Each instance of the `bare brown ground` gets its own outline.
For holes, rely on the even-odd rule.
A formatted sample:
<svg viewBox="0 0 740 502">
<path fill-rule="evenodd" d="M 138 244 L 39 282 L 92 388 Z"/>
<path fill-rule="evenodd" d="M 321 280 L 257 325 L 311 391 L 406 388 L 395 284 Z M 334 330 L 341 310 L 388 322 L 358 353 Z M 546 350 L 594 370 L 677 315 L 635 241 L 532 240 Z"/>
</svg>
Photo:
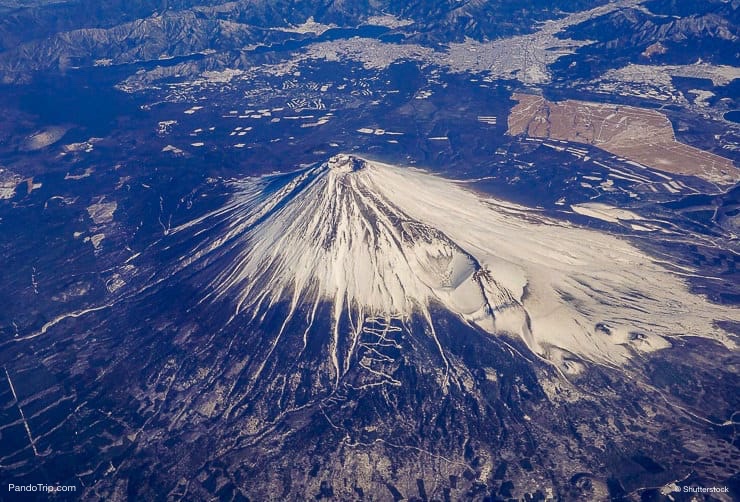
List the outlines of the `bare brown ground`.
<svg viewBox="0 0 740 502">
<path fill-rule="evenodd" d="M 734 166 L 731 160 L 681 143 L 676 140 L 672 125 L 666 116 L 657 111 L 627 106 L 570 100 L 554 103 L 536 95 L 516 94 L 512 97 L 519 102 L 512 110 L 508 119 L 508 133 L 512 135 L 524 134 L 531 137 L 554 139 L 588 144 L 653 169 L 671 173 L 697 176 L 716 183 L 731 184 L 740 181 L 740 170 Z"/>
</svg>

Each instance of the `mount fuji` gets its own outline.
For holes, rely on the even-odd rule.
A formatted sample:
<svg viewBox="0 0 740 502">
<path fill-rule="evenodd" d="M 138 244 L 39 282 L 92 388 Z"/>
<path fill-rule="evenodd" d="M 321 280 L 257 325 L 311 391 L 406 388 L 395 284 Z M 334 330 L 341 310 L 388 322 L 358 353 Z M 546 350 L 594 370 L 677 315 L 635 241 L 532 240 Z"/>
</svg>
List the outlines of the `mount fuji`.
<svg viewBox="0 0 740 502">
<path fill-rule="evenodd" d="M 14 338 L 5 347 L 30 374 L 48 375 L 42 361 L 68 382 L 42 394 L 66 410 L 49 435 L 38 434 L 35 420 L 26 432 L 39 456 L 74 453 L 74 473 L 95 473 L 94 498 L 121 500 L 122 478 L 135 498 L 155 499 L 165 492 L 196 499 L 271 500 L 335 499 L 348 500 L 452 500 L 523 499 L 601 500 L 672 485 L 678 472 L 692 471 L 697 481 L 732 478 L 736 402 L 732 324 L 738 320 L 737 309 L 691 293 L 687 280 L 694 270 L 657 259 L 621 236 L 584 227 L 471 190 L 470 185 L 415 169 L 344 154 L 288 172 L 219 182 L 185 217 L 125 263 L 134 274 L 100 303 L 48 319 L 40 330 Z M 25 347 L 42 347 L 30 358 Z M 723 463 L 703 463 L 701 455 Z M 17 369 L 5 375 L 16 382 Z"/>
<path fill-rule="evenodd" d="M 210 274 L 203 301 L 227 300 L 233 307 L 230 323 L 241 317 L 256 319 L 278 303 L 288 305 L 284 320 L 274 331 L 267 356 L 288 337 L 300 336 L 298 355 L 306 350 L 311 336 L 325 337 L 335 386 L 349 370 L 364 332 L 376 330 L 377 323 L 407 325 L 413 316 L 422 320 L 424 334 L 437 346 L 446 381 L 450 363 L 437 336 L 436 312 L 443 311 L 492 336 L 519 338 L 533 354 L 567 373 L 579 373 L 586 362 L 620 366 L 634 355 L 671 347 L 671 339 L 687 334 L 716 339 L 732 347 L 733 343 L 714 321 L 730 320 L 731 312 L 689 292 L 681 277 L 623 239 L 549 218 L 534 210 L 477 194 L 460 184 L 414 168 L 402 168 L 342 153 L 321 164 L 290 173 L 233 182 L 234 193 L 227 205 L 173 230 L 193 242 L 207 230 L 212 237 L 199 243 L 177 263 L 180 269 L 202 268 Z M 312 332 L 320 316 L 331 325 L 327 334 Z M 255 372 L 255 378 L 264 369 L 264 360 Z"/>
</svg>

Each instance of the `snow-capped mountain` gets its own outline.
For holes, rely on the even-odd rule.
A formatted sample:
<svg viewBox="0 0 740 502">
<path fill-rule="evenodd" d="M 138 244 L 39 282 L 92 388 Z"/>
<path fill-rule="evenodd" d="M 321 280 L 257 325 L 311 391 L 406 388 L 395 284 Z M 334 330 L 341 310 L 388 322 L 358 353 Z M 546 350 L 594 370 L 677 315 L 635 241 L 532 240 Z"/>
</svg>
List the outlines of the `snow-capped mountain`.
<svg viewBox="0 0 740 502">
<path fill-rule="evenodd" d="M 493 336 L 519 336 L 534 354 L 557 365 L 564 373 L 580 372 L 583 360 L 604 364 L 623 364 L 632 354 L 670 347 L 670 337 L 689 335 L 713 338 L 732 344 L 714 321 L 727 319 L 728 312 L 689 292 L 681 278 L 626 241 L 607 234 L 576 227 L 544 217 L 536 211 L 479 195 L 456 183 L 413 168 L 401 168 L 349 155 L 337 155 L 324 163 L 289 175 L 269 176 L 234 183 L 235 194 L 225 207 L 175 229 L 176 234 L 199 235 L 207 228 L 211 237 L 180 261 L 180 268 L 196 267 L 211 271 L 206 300 L 228 300 L 233 306 L 232 321 L 244 317 L 254 319 L 278 303 L 288 304 L 286 316 L 272 337 L 272 350 L 300 323 L 303 352 L 313 335 L 331 338 L 329 353 L 335 383 L 348 372 L 362 334 L 373 322 L 409 321 L 414 315 L 424 320 L 425 334 L 433 340 L 446 367 L 445 349 L 437 338 L 435 312 L 444 311 Z M 312 331 L 322 304 L 331 308 L 321 314 L 332 327 L 327 334 Z"/>
<path fill-rule="evenodd" d="M 242 492 L 257 500 L 303 500 L 309 495 L 330 500 L 481 500 L 498 493 L 521 499 L 605 500 L 626 490 L 612 476 L 630 466 L 652 476 L 630 481 L 629 491 L 672 483 L 687 467 L 685 458 L 723 458 L 722 479 L 733 477 L 732 418 L 736 405 L 733 340 L 722 328 L 733 329 L 738 309 L 714 304 L 689 291 L 683 277 L 697 272 L 659 261 L 622 238 L 553 219 L 538 211 L 473 192 L 463 184 L 414 168 L 394 166 L 349 155 L 339 155 L 296 171 L 210 184 L 185 211 L 198 213 L 171 229 L 160 219 L 157 236 L 144 251 L 127 257 L 128 282 L 109 289 L 104 301 L 38 320 L 38 330 L 14 335 L 4 345 L 5 356 L 28 369 L 5 369 L 7 399 L 15 382 L 72 381 L 40 388 L 38 401 L 19 401 L 28 417 L 28 430 L 16 420 L 17 435 L 34 446 L 18 452 L 36 457 L 77 454 L 77 473 L 94 480 L 92 498 L 125 499 L 123 482 L 145 473 L 136 498 L 156 499 L 166 487 L 177 498 L 207 499 Z M 58 407 L 57 422 L 46 421 L 49 402 Z M 58 381 L 44 365 L 54 365 Z"/>
</svg>

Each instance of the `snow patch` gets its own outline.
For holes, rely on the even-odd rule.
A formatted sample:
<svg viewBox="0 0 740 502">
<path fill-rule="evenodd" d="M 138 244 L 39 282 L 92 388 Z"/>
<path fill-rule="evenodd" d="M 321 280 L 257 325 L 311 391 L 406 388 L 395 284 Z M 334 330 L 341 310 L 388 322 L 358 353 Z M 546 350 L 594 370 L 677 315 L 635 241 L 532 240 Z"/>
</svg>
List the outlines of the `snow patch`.
<svg viewBox="0 0 740 502">
<path fill-rule="evenodd" d="M 573 211 L 579 214 L 613 223 L 617 223 L 621 220 L 642 220 L 643 218 L 637 214 L 631 211 L 615 207 L 601 203 L 583 203 L 570 206 Z"/>
</svg>

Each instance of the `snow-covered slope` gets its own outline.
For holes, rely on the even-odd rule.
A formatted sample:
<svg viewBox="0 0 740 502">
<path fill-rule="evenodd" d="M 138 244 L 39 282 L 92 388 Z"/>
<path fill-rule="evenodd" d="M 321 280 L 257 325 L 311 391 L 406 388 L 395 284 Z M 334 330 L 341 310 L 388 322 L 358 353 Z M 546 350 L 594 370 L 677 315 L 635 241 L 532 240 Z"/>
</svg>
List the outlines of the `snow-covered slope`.
<svg viewBox="0 0 740 502">
<path fill-rule="evenodd" d="M 209 232 L 209 239 L 181 261 L 180 267 L 218 265 L 207 300 L 227 299 L 234 304 L 234 320 L 241 314 L 254 316 L 278 302 L 288 302 L 290 311 L 273 344 L 279 343 L 282 332 L 295 315 L 305 316 L 304 346 L 320 304 L 328 302 L 333 313 L 332 332 L 333 362 L 338 376 L 348 353 L 337 358 L 339 340 L 351 353 L 366 320 L 407 318 L 416 314 L 427 320 L 427 336 L 435 337 L 434 309 L 445 309 L 496 337 L 507 334 L 520 337 L 535 354 L 556 364 L 565 372 L 579 372 L 581 360 L 620 365 L 637 351 L 650 351 L 671 346 L 667 338 L 688 335 L 718 338 L 730 346 L 733 342 L 713 323 L 719 319 L 738 319 L 738 310 L 715 305 L 689 292 L 684 282 L 627 242 L 610 235 L 576 227 L 543 217 L 533 210 L 484 197 L 464 189 L 460 185 L 416 169 L 402 168 L 340 154 L 322 165 L 290 174 L 237 181 L 233 198 L 225 207 L 180 227 L 175 232 Z M 352 320 L 349 332 L 338 320 L 345 314 Z"/>
</svg>

